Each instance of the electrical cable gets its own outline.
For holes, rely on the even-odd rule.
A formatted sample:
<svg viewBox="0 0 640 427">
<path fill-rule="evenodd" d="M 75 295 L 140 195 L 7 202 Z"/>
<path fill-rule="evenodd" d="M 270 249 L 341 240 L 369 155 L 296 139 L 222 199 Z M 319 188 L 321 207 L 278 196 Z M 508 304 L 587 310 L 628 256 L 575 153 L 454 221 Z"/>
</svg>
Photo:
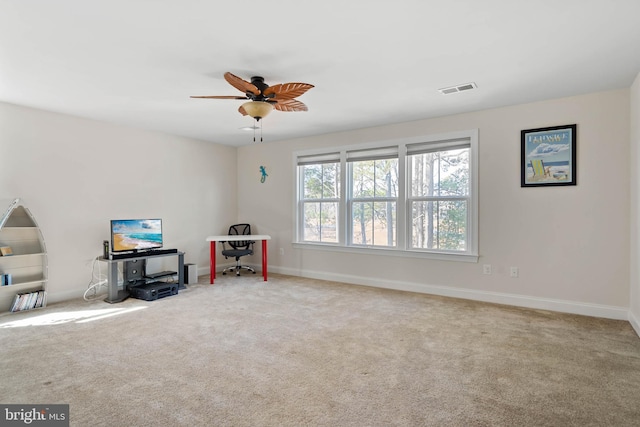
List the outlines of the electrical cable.
<svg viewBox="0 0 640 427">
<path fill-rule="evenodd" d="M 100 269 L 100 266 L 98 266 L 98 272 L 96 275 L 96 264 L 100 257 L 96 257 L 93 261 L 92 266 L 92 276 L 91 280 L 88 285 L 88 289 L 84 292 L 83 297 L 85 301 L 91 301 L 99 298 L 98 296 L 102 287 L 104 286 L 105 294 L 108 288 L 108 281 L 106 275 L 103 274 Z M 89 295 L 92 291 L 93 295 Z"/>
</svg>

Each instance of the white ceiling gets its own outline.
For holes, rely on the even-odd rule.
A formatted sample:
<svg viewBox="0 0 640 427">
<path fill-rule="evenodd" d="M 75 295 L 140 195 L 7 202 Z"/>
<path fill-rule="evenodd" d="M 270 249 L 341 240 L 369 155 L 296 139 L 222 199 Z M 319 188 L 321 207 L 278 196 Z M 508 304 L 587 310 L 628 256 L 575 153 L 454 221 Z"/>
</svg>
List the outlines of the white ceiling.
<svg viewBox="0 0 640 427">
<path fill-rule="evenodd" d="M 253 144 L 253 134 L 239 129 L 254 123 L 236 111 L 242 101 L 190 99 L 189 95 L 243 95 L 222 78 L 227 70 L 249 81 L 252 75 L 262 75 L 268 84 L 299 82 L 315 84 L 315 88 L 298 98 L 308 106 L 309 112 L 273 112 L 263 120 L 265 142 L 401 122 L 593 92 L 629 87 L 640 70 L 640 0 L 325 0 L 311 3 L 300 0 L 245 1 L 161 0 L 0 0 L 0 101 L 235 146 Z M 477 90 L 442 96 L 437 89 L 475 81 Z"/>
</svg>

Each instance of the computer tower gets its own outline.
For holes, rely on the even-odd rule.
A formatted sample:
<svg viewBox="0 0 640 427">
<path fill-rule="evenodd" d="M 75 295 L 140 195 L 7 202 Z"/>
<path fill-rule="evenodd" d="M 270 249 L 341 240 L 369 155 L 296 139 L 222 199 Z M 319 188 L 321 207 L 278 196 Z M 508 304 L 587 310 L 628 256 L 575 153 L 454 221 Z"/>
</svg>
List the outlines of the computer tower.
<svg viewBox="0 0 640 427">
<path fill-rule="evenodd" d="M 184 283 L 187 284 L 197 284 L 198 282 L 198 274 L 197 272 L 198 268 L 196 264 L 186 263 L 188 264 L 184 264 Z"/>
</svg>

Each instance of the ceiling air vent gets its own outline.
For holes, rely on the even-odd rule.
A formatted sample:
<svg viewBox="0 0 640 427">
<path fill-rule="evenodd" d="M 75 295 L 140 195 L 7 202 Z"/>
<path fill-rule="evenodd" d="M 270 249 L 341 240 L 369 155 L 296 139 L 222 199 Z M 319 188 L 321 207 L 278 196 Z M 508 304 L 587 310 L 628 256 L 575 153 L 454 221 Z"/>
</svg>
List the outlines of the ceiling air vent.
<svg viewBox="0 0 640 427">
<path fill-rule="evenodd" d="M 439 92 L 446 95 L 447 94 L 455 93 L 469 90 L 477 88 L 476 84 L 472 82 L 468 83 L 450 87 L 444 88 L 439 89 Z"/>
</svg>

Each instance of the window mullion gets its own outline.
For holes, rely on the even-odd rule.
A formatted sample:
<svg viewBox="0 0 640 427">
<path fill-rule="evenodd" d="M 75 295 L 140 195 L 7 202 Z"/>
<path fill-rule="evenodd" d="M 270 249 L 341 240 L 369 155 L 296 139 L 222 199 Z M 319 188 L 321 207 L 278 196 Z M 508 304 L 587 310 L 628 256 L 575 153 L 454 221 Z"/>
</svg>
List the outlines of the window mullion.
<svg viewBox="0 0 640 427">
<path fill-rule="evenodd" d="M 396 206 L 396 248 L 400 250 L 405 250 L 408 248 L 407 241 L 408 228 L 407 217 L 407 199 L 408 193 L 406 188 L 407 184 L 406 151 L 406 147 L 404 144 L 400 144 L 398 148 L 398 190 Z"/>
<path fill-rule="evenodd" d="M 351 194 L 350 181 L 352 180 L 348 178 L 349 173 L 347 166 L 347 158 L 346 151 L 340 151 L 340 194 L 338 218 L 339 218 L 338 225 L 338 244 L 345 247 L 348 243 L 348 238 L 350 231 L 350 227 L 348 219 L 351 208 L 348 199 L 348 195 Z"/>
</svg>

